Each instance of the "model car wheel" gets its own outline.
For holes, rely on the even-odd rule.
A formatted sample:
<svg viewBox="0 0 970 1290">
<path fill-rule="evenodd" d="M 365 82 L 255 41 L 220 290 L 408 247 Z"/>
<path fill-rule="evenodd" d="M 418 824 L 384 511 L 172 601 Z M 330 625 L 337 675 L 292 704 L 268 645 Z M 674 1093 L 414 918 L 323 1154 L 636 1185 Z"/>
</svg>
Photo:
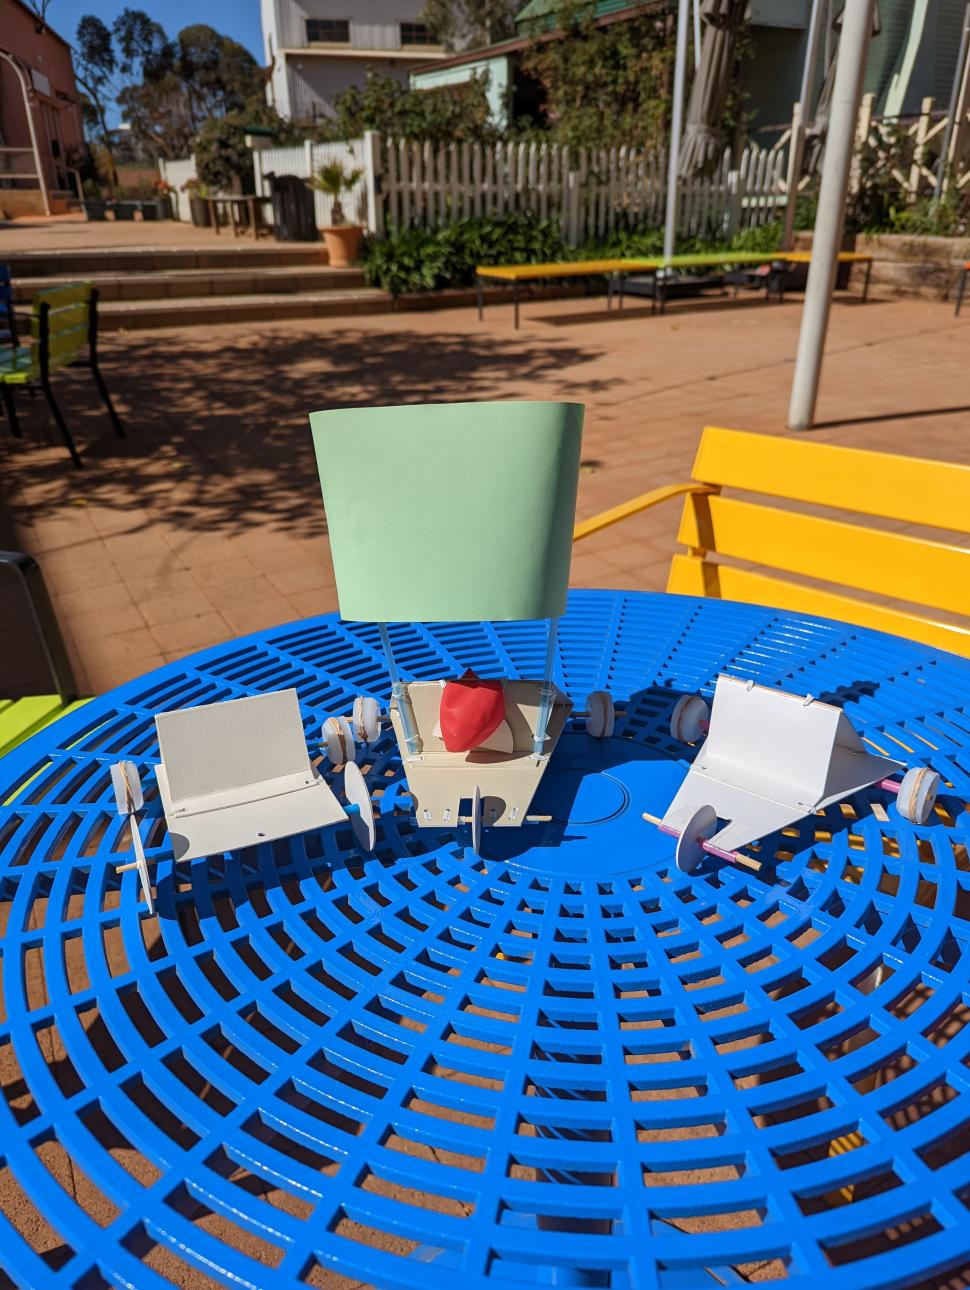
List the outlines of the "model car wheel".
<svg viewBox="0 0 970 1290">
<path fill-rule="evenodd" d="M 600 739 L 612 736 L 615 723 L 615 711 L 613 699 L 608 691 L 598 690 L 589 694 L 586 704 L 586 730 L 592 737 Z"/>
<path fill-rule="evenodd" d="M 355 840 L 360 848 L 367 852 L 372 852 L 375 846 L 376 832 L 373 805 L 364 777 L 355 762 L 351 761 L 346 765 L 344 773 L 344 792 L 347 802 L 358 806 L 358 812 L 349 816 Z"/>
<path fill-rule="evenodd" d="M 480 855 L 482 822 L 484 808 L 480 788 L 476 786 L 472 804 L 471 826 L 472 838 L 472 848 L 475 855 Z"/>
<path fill-rule="evenodd" d="M 922 825 L 928 821 L 937 797 L 941 781 L 940 775 L 926 766 L 907 770 L 901 782 L 896 804 L 900 814 L 911 823 Z"/>
<path fill-rule="evenodd" d="M 381 717 L 380 708 L 377 700 L 369 696 L 358 696 L 354 701 L 352 717 L 352 726 L 356 738 L 362 742 L 369 744 L 378 738 L 381 730 Z"/>
<path fill-rule="evenodd" d="M 706 701 L 700 695 L 683 695 L 676 703 L 670 718 L 670 733 L 674 739 L 690 744 L 696 743 L 707 731 L 709 724 L 710 710 Z"/>
<path fill-rule="evenodd" d="M 350 724 L 343 716 L 331 717 L 324 721 L 322 729 L 322 739 L 328 759 L 334 766 L 338 766 L 356 762 L 356 746 Z"/>
<path fill-rule="evenodd" d="M 681 872 L 690 873 L 696 868 L 705 855 L 703 844 L 713 835 L 717 828 L 717 813 L 711 805 L 704 805 L 697 810 L 688 821 L 678 839 L 675 854 L 675 864 Z"/>
</svg>

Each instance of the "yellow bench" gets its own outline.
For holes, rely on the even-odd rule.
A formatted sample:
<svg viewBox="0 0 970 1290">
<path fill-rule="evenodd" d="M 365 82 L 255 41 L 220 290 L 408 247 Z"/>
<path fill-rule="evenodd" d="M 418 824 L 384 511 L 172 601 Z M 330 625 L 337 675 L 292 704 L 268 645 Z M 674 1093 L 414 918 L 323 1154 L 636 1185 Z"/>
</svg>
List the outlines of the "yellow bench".
<svg viewBox="0 0 970 1290">
<path fill-rule="evenodd" d="M 623 306 L 622 282 L 626 275 L 641 273 L 657 275 L 664 269 L 697 269 L 733 266 L 756 266 L 778 264 L 811 263 L 811 251 L 785 251 L 769 252 L 720 251 L 678 255 L 671 257 L 635 257 L 512 265 L 476 266 L 477 305 L 479 321 L 483 320 L 485 280 L 512 286 L 515 330 L 519 327 L 519 284 L 544 280 L 604 276 L 609 279 L 610 286 L 606 305 L 611 309 L 614 283 L 619 287 L 619 308 Z M 872 262 L 871 255 L 858 252 L 840 252 L 838 258 L 841 264 L 864 264 L 866 269 L 862 298 L 867 300 Z M 665 306 L 665 292 L 654 290 L 654 305 L 659 300 L 661 313 Z"/>
<path fill-rule="evenodd" d="M 576 525 L 575 542 L 672 497 L 686 493 L 678 536 L 686 552 L 674 554 L 667 582 L 668 592 L 746 601 L 791 611 L 816 614 L 876 629 L 970 656 L 970 547 L 724 495 L 728 489 L 908 524 L 938 528 L 965 537 L 970 534 L 970 466 L 708 427 L 702 434 L 691 481 L 659 488 Z M 889 607 L 845 594 L 845 588 L 909 603 L 907 607 Z M 793 581 L 778 574 L 790 574 L 828 584 L 826 588 Z M 963 617 L 962 624 L 939 620 L 932 610 Z"/>
</svg>

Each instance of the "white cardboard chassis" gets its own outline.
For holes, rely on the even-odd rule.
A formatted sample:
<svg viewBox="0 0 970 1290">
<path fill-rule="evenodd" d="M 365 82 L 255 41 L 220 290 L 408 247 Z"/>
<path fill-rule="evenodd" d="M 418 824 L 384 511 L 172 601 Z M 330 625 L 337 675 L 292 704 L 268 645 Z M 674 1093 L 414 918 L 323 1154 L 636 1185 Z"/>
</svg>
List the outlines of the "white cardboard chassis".
<svg viewBox="0 0 970 1290">
<path fill-rule="evenodd" d="M 404 685 L 404 700 L 410 704 L 422 751 L 414 755 L 408 754 L 397 699 L 392 700 L 389 713 L 413 801 L 414 818 L 419 827 L 454 826 L 461 822 L 460 805 L 463 800 L 474 801 L 478 789 L 482 798 L 482 825 L 513 828 L 524 824 L 532 800 L 573 705 L 558 690 L 549 715 L 544 751 L 538 758 L 533 756 L 533 737 L 538 721 L 542 681 L 503 681 L 507 723 L 512 737 L 512 753 L 486 748 L 457 753 L 448 751 L 437 732 L 443 682 L 410 682 Z"/>
<path fill-rule="evenodd" d="M 905 768 L 905 763 L 866 752 L 859 735 L 839 707 L 723 675 L 717 679 L 708 735 L 662 821 L 663 827 L 681 834 L 690 819 L 704 806 L 712 806 L 723 826 L 708 839 L 711 844 L 730 852 L 781 829 L 856 791 L 871 786 Z"/>
</svg>

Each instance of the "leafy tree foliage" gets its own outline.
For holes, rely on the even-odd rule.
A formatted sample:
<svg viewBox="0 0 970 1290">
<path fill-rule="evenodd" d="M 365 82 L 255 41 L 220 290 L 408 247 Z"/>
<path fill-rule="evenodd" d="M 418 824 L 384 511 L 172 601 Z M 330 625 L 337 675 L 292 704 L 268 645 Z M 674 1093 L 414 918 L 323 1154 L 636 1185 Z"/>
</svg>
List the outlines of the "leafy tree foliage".
<svg viewBox="0 0 970 1290">
<path fill-rule="evenodd" d="M 162 27 L 141 10 L 126 8 L 110 27 L 95 15 L 85 15 L 78 24 L 76 73 L 84 95 L 83 111 L 110 160 L 109 177 L 116 183 L 112 133 L 107 121 L 112 103 L 119 105 L 129 126 L 131 142 L 142 157 L 178 156 L 190 151 L 195 134 L 209 121 L 239 112 L 254 99 L 262 102 L 263 73 L 253 57 L 242 45 L 202 23 L 185 27 L 175 39 L 169 39 Z"/>
<path fill-rule="evenodd" d="M 475 78 L 462 84 L 424 90 L 413 90 L 394 79 L 376 74 L 369 74 L 363 87 L 351 87 L 335 97 L 335 119 L 323 126 L 320 136 L 336 139 L 356 138 L 365 130 L 372 129 L 396 137 L 426 140 L 435 143 L 493 139 L 498 133 L 491 122 L 484 78 Z"/>
<path fill-rule="evenodd" d="M 427 0 L 420 18 L 451 53 L 485 46 L 515 35 L 514 19 L 516 11 L 522 8 L 522 0 Z"/>
<path fill-rule="evenodd" d="M 252 154 L 244 142 L 248 126 L 261 126 L 273 128 L 279 146 L 298 144 L 307 136 L 299 125 L 282 120 L 274 109 L 261 100 L 253 100 L 242 109 L 236 109 L 208 119 L 194 137 L 193 144 L 198 179 L 212 191 L 231 190 L 237 178 L 243 191 L 253 191 L 254 181 Z"/>
<path fill-rule="evenodd" d="M 597 28 L 593 23 L 594 6 L 590 0 L 566 0 L 558 12 L 559 39 L 533 44 L 523 57 L 523 69 L 544 87 L 546 120 L 552 136 L 559 142 L 576 146 L 655 146 L 665 141 L 669 118 L 674 47 L 664 16 L 644 15 Z"/>
</svg>

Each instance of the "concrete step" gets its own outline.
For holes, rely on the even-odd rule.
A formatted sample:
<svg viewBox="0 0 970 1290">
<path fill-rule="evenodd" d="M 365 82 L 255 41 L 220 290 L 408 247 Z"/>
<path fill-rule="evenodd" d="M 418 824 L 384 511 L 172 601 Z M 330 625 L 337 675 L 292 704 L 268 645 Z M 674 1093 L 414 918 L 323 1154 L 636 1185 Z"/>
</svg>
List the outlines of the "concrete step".
<svg viewBox="0 0 970 1290">
<path fill-rule="evenodd" d="M 222 325 L 237 322 L 265 321 L 342 316 L 389 312 L 394 304 L 390 294 L 380 289 L 363 287 L 352 290 L 303 291 L 296 293 L 256 293 L 178 298 L 170 300 L 108 301 L 99 310 L 99 324 L 102 331 L 148 329 L 199 325 Z"/>
<path fill-rule="evenodd" d="M 272 293 L 277 294 L 311 291 L 354 290 L 367 285 L 362 269 L 352 267 L 336 269 L 320 264 L 229 267 L 217 270 L 210 268 L 172 269 L 144 272 L 98 272 L 86 274 L 84 279 L 99 288 L 101 305 L 117 301 L 162 300 L 176 298 Z M 13 285 L 15 303 L 27 305 L 36 292 L 77 281 L 76 277 L 66 276 L 15 277 Z"/>
<path fill-rule="evenodd" d="M 140 273 L 197 269 L 222 270 L 232 268 L 293 267 L 299 265 L 328 265 L 327 251 L 322 243 L 282 243 L 260 241 L 255 243 L 229 243 L 225 246 L 169 247 L 77 248 L 47 251 L 12 252 L 3 257 L 10 266 L 12 278 L 86 278 L 94 274 Z"/>
</svg>

